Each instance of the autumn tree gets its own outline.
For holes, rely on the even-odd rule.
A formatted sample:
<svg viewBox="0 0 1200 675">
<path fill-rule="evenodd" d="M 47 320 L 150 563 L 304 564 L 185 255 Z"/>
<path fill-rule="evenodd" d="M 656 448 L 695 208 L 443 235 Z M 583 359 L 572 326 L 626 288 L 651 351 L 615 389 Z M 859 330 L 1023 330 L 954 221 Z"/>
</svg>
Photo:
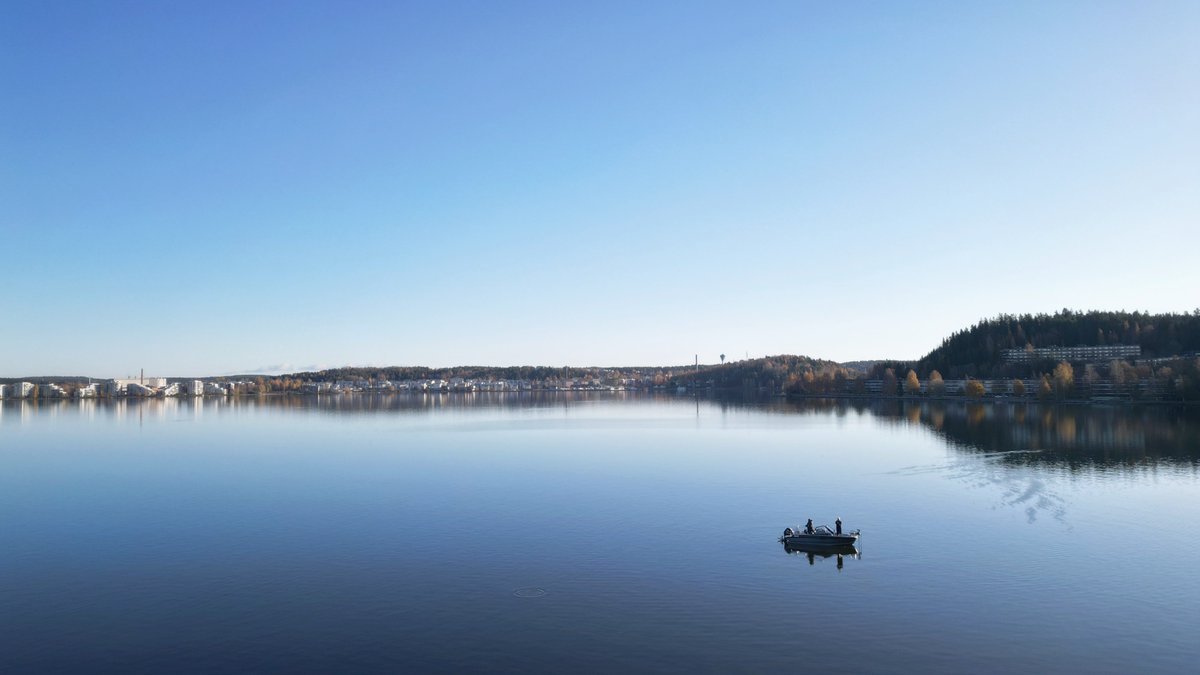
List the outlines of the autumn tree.
<svg viewBox="0 0 1200 675">
<path fill-rule="evenodd" d="M 974 399 L 981 399 L 985 393 L 985 387 L 981 381 L 973 379 L 968 379 L 965 388 L 965 392 L 968 397 Z"/>
<path fill-rule="evenodd" d="M 1069 362 L 1061 361 L 1055 368 L 1053 372 L 1053 384 L 1055 393 L 1060 399 L 1065 397 L 1070 394 L 1074 384 L 1074 372 L 1072 367 Z"/>
<path fill-rule="evenodd" d="M 939 396 L 945 393 L 945 384 L 942 376 L 940 372 L 935 370 L 929 375 L 928 386 L 929 394 Z"/>
<path fill-rule="evenodd" d="M 919 395 L 921 389 L 918 377 L 914 370 L 910 369 L 908 372 L 904 385 L 905 393 L 909 395 Z"/>
<path fill-rule="evenodd" d="M 1049 377 L 1044 374 L 1041 377 L 1038 392 L 1037 394 L 1039 399 L 1046 400 L 1050 398 L 1053 394 L 1053 389 Z"/>
<path fill-rule="evenodd" d="M 1171 380 L 1174 376 L 1174 370 L 1168 366 L 1163 366 L 1158 368 L 1155 374 L 1156 378 L 1165 382 Z"/>
<path fill-rule="evenodd" d="M 1012 391 L 1013 395 L 1019 397 L 1023 397 L 1026 392 L 1026 388 L 1024 382 L 1019 378 L 1013 380 L 1012 387 Z"/>
</svg>

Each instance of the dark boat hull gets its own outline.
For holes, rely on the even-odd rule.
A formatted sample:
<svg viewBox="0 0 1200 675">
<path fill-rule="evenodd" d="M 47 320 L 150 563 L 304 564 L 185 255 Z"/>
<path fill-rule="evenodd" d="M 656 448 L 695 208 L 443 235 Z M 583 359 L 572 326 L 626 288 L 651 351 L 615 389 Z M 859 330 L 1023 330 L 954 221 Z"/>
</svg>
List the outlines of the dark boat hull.
<svg viewBox="0 0 1200 675">
<path fill-rule="evenodd" d="M 800 549 L 807 548 L 832 548 L 852 546 L 858 541 L 858 535 L 848 534 L 838 535 L 834 534 L 826 535 L 817 534 L 813 535 L 800 534 L 782 537 L 781 541 L 790 548 Z"/>
<path fill-rule="evenodd" d="M 785 551 L 790 554 L 806 554 L 811 557 L 829 558 L 837 555 L 839 559 L 845 556 L 853 557 L 857 558 L 861 552 L 853 545 L 824 546 L 790 546 L 784 542 L 783 547 Z"/>
</svg>

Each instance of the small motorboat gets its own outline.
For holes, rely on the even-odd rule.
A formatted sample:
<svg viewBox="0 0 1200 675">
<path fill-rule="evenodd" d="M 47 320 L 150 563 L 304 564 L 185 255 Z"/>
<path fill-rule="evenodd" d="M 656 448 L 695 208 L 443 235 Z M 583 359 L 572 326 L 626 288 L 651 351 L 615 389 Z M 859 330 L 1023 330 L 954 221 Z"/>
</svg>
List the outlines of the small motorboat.
<svg viewBox="0 0 1200 675">
<path fill-rule="evenodd" d="M 857 541 L 860 535 L 860 530 L 854 530 L 842 534 L 839 522 L 838 531 L 831 530 L 828 526 L 822 525 L 810 529 L 793 528 L 789 527 L 785 529 L 779 541 L 789 548 L 804 550 L 812 548 L 832 548 L 853 546 Z"/>
</svg>

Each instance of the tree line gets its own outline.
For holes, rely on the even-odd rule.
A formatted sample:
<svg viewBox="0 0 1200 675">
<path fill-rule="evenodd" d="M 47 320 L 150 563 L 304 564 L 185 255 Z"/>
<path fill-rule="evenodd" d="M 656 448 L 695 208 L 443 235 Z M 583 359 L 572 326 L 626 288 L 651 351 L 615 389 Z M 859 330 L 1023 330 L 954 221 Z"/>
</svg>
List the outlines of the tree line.
<svg viewBox="0 0 1200 675">
<path fill-rule="evenodd" d="M 728 363 L 700 366 L 698 370 L 686 367 L 674 369 L 665 382 L 671 386 L 698 387 L 725 390 L 751 391 L 765 393 L 833 394 L 844 390 L 846 382 L 859 374 L 834 362 L 805 356 L 791 355 L 777 355 Z"/>
<path fill-rule="evenodd" d="M 1036 377 L 1051 371 L 1057 364 L 1051 360 L 1011 363 L 1003 362 L 1003 350 L 1059 346 L 1067 347 L 1123 344 L 1140 346 L 1144 360 L 1191 355 L 1200 352 L 1200 308 L 1189 314 L 1152 314 L 1140 312 L 1075 311 L 1064 309 L 1053 314 L 1002 315 L 982 321 L 950 335 L 936 348 L 916 362 L 888 361 L 875 364 L 868 375 L 878 380 L 887 368 L 904 373 L 910 367 L 926 377 L 936 369 L 946 378 Z"/>
<path fill-rule="evenodd" d="M 1105 364 L 1087 363 L 1076 366 L 1066 361 L 1059 361 L 1051 370 L 1026 378 L 981 378 L 967 377 L 962 394 L 968 398 L 981 399 L 988 395 L 1024 397 L 1028 394 L 1043 400 L 1066 400 L 1078 397 L 1143 398 L 1189 402 L 1200 402 L 1200 357 L 1177 357 L 1133 364 L 1116 358 Z M 921 379 L 914 368 L 909 368 L 902 382 L 898 377 L 896 368 L 887 366 L 880 375 L 880 394 L 884 396 L 941 396 L 947 393 L 945 381 L 939 370 L 933 370 L 925 381 Z M 848 393 L 866 394 L 865 381 L 850 382 Z M 1031 380 L 1032 392 L 1027 388 L 1026 379 Z"/>
</svg>

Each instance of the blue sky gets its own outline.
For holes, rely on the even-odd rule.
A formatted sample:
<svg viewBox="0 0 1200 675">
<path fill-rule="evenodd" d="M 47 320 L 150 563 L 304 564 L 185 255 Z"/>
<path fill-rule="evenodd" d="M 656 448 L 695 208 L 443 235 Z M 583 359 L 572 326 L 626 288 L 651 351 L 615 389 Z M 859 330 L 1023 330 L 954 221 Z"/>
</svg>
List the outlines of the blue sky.
<svg viewBox="0 0 1200 675">
<path fill-rule="evenodd" d="M 1200 4 L 1194 2 L 816 3 L 3 2 L 0 40 L 0 248 L 4 280 L 0 297 L 0 374 L 188 375 L 349 365 L 641 365 L 794 352 L 838 360 L 919 357 L 951 332 L 986 316 L 1063 308 L 1188 311 L 1200 305 Z"/>
</svg>

